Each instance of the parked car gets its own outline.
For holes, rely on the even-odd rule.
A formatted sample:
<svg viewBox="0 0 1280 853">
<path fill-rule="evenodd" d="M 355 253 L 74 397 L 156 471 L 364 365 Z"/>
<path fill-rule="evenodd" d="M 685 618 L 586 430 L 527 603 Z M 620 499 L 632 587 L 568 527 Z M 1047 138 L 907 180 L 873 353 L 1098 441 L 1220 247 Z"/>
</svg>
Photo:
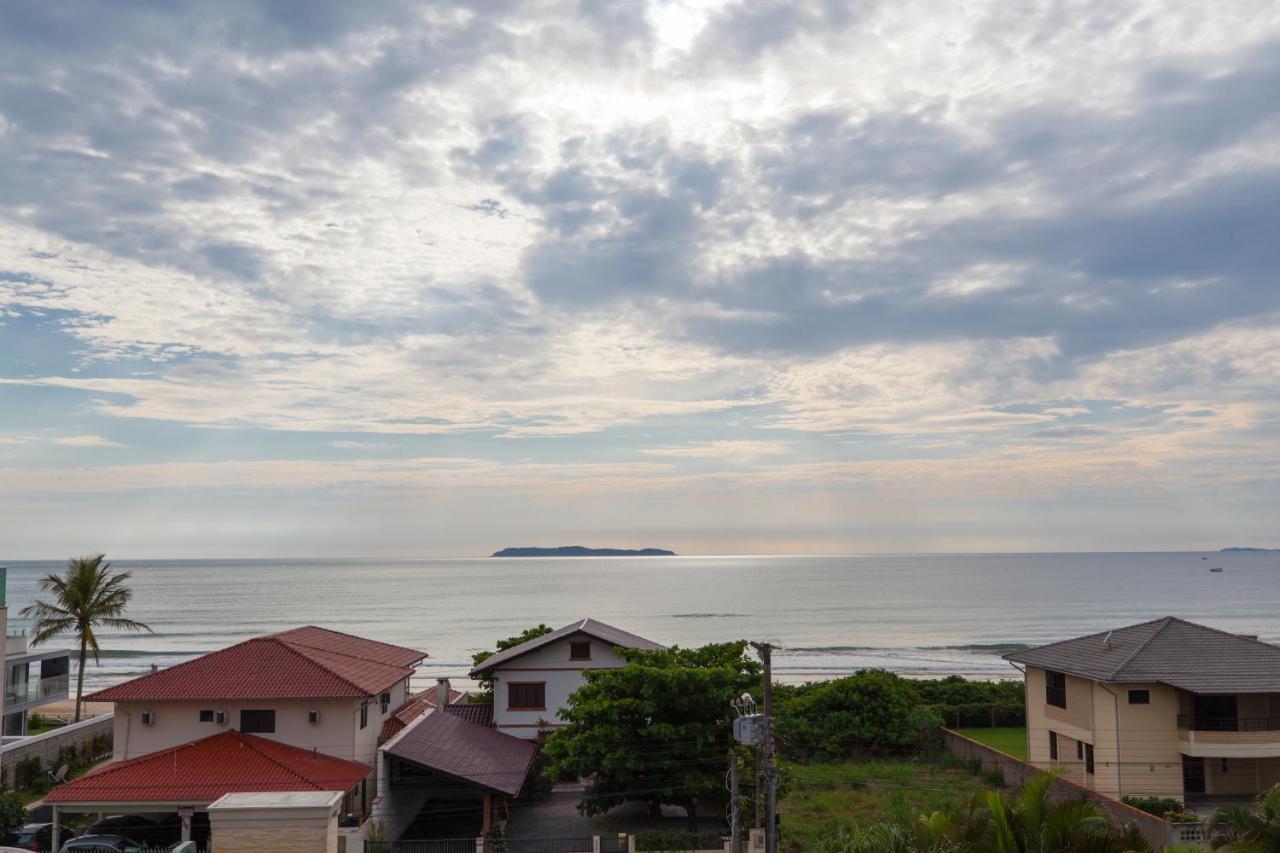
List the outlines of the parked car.
<svg viewBox="0 0 1280 853">
<path fill-rule="evenodd" d="M 29 823 L 12 833 L 6 838 L 5 843 L 12 849 L 35 851 L 48 851 L 52 845 L 52 823 Z M 75 836 L 75 832 L 64 827 L 61 834 L 62 838 L 69 839 Z"/>
<path fill-rule="evenodd" d="M 60 849 L 59 853 L 143 853 L 143 847 L 136 842 L 123 836 L 111 834 L 112 835 L 87 835 L 67 841 Z"/>
</svg>

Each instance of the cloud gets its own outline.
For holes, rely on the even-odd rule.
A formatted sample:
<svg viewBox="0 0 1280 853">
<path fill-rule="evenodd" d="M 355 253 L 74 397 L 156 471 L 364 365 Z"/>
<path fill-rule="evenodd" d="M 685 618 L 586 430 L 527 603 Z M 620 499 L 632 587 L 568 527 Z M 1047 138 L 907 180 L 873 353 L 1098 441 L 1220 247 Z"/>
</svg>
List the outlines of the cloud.
<svg viewBox="0 0 1280 853">
<path fill-rule="evenodd" d="M 676 446 L 645 448 L 641 452 L 646 455 L 677 458 L 731 459 L 775 456 L 790 453 L 790 446 L 784 442 L 752 440 L 715 440 L 702 442 L 691 442 Z"/>
<path fill-rule="evenodd" d="M 61 446 L 95 448 L 104 448 L 123 447 L 127 445 L 96 435 L 78 435 L 74 436 L 68 436 L 52 439 L 53 443 Z"/>
</svg>

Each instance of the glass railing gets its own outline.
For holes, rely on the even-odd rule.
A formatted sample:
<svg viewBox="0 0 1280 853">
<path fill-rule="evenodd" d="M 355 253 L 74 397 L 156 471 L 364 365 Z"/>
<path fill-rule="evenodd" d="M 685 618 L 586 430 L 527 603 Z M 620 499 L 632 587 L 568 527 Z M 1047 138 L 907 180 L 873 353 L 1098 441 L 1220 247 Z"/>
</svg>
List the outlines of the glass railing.
<svg viewBox="0 0 1280 853">
<path fill-rule="evenodd" d="M 3 567 L 0 567 L 0 607 L 7 607 L 7 602 L 6 594 L 7 590 L 7 568 Z"/>
<path fill-rule="evenodd" d="M 45 678 L 33 677 L 22 683 L 5 686 L 5 705 L 9 706 L 36 701 L 42 701 L 63 698 L 67 697 L 69 686 L 69 676 L 64 674 Z"/>
</svg>

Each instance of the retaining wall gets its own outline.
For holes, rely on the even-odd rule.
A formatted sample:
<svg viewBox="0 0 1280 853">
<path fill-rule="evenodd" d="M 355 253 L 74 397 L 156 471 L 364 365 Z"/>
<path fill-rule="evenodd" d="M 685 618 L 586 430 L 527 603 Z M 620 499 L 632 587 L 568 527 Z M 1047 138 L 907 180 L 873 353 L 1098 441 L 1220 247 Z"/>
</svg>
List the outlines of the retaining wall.
<svg viewBox="0 0 1280 853">
<path fill-rule="evenodd" d="M 1058 799 L 1085 799 L 1097 806 L 1115 823 L 1121 825 L 1135 823 L 1147 841 L 1156 849 L 1161 849 L 1170 843 L 1170 826 L 1165 820 L 1124 803 L 1061 778 L 1057 778 L 1050 786 L 1050 795 Z M 1033 776 L 1043 771 L 1024 761 L 948 729 L 943 728 L 944 743 L 949 753 L 958 759 L 979 762 L 984 769 L 997 770 L 1003 775 L 1006 785 L 1017 788 Z"/>
<path fill-rule="evenodd" d="M 56 770 L 59 751 L 65 747 L 73 745 L 79 748 L 101 734 L 111 738 L 113 734 L 113 714 L 107 714 L 94 717 L 5 745 L 0 750 L 0 779 L 6 789 L 13 789 L 15 769 L 19 761 L 34 757 L 39 759 L 44 770 Z M 111 754 L 111 749 L 109 745 L 106 752 L 108 758 Z"/>
</svg>

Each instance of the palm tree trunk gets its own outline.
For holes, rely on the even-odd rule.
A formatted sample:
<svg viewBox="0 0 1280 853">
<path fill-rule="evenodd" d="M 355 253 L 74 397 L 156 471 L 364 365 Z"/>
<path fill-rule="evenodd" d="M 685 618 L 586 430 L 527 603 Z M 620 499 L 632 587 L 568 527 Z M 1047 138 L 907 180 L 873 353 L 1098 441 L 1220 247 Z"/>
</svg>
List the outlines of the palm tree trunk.
<svg viewBox="0 0 1280 853">
<path fill-rule="evenodd" d="M 77 683 L 74 722 L 79 722 L 81 718 L 83 685 L 84 681 L 86 658 L 86 641 L 82 634 L 80 641 Z"/>
</svg>

